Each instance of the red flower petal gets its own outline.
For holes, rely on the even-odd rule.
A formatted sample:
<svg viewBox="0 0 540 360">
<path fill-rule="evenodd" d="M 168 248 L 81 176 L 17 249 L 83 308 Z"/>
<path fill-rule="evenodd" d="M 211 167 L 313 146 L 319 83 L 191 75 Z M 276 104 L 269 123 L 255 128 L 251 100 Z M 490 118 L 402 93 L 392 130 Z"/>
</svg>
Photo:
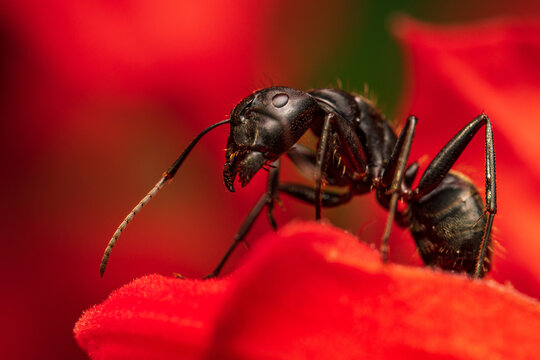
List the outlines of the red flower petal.
<svg viewBox="0 0 540 360">
<path fill-rule="evenodd" d="M 535 354 L 540 335 L 540 308 L 537 303 L 497 284 L 483 281 L 473 281 L 466 277 L 417 268 L 381 263 L 379 254 L 343 231 L 315 223 L 297 223 L 266 237 L 249 257 L 246 265 L 230 277 L 208 282 L 167 279 L 157 276 L 142 278 L 113 293 L 107 301 L 86 312 L 76 326 L 75 331 L 79 344 L 95 357 L 120 358 L 200 358 L 206 349 L 210 358 L 345 358 L 450 358 L 454 359 L 507 358 L 517 359 L 528 358 Z"/>
<path fill-rule="evenodd" d="M 210 339 L 215 317 L 229 284 L 229 280 L 210 281 L 183 280 L 155 275 L 150 275 L 138 279 L 112 293 L 106 301 L 86 311 L 77 322 L 74 330 L 78 343 L 92 358 L 137 359 L 177 359 L 181 354 L 183 358 L 200 358 Z"/>
<path fill-rule="evenodd" d="M 426 153 L 433 157 L 452 136 L 464 125 L 482 112 L 486 113 L 493 122 L 497 164 L 497 178 L 498 212 L 494 224 L 494 237 L 502 246 L 496 247 L 492 275 L 500 282 L 510 282 L 524 293 L 540 298 L 540 242 L 536 240 L 538 219 L 540 215 L 540 149 L 537 135 L 540 131 L 540 70 L 540 25 L 524 21 L 498 20 L 466 26 L 431 26 L 408 19 L 402 19 L 395 24 L 395 32 L 401 40 L 408 58 L 410 78 L 404 108 L 406 112 L 416 114 L 419 121 L 411 158 L 418 158 Z M 484 165 L 483 134 L 479 134 L 468 150 L 464 152 L 461 163 L 467 166 L 466 173 L 473 178 L 482 192 L 484 185 Z"/>
</svg>

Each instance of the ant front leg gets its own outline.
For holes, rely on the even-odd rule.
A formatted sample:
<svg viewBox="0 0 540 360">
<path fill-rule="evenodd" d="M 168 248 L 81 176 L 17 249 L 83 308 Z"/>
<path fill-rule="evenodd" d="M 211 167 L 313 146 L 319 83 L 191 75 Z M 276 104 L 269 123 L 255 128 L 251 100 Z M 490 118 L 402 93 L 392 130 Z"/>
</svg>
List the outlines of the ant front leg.
<svg viewBox="0 0 540 360">
<path fill-rule="evenodd" d="M 317 160 L 315 152 L 309 148 L 299 144 L 297 144 L 287 152 L 287 155 L 294 164 L 297 169 L 307 178 L 312 178 L 315 171 Z M 306 185 L 291 183 L 279 183 L 279 191 L 304 202 L 313 205 L 317 202 L 314 188 Z M 321 207 L 335 207 L 346 203 L 350 201 L 352 194 L 349 188 L 346 192 L 341 192 L 325 191 L 320 194 Z M 339 179 L 333 178 L 331 174 L 326 174 L 325 180 L 330 184 L 337 185 Z"/>
<path fill-rule="evenodd" d="M 272 165 L 269 172 L 266 191 L 259 199 L 250 211 L 242 223 L 237 233 L 235 234 L 233 242 L 230 246 L 221 260 L 216 267 L 210 274 L 206 275 L 203 279 L 208 279 L 218 276 L 225 264 L 236 248 L 244 239 L 264 207 L 267 206 L 267 216 L 271 226 L 275 230 L 277 229 L 277 225 L 273 216 L 273 204 L 278 195 L 280 161 L 278 158 Z"/>
<path fill-rule="evenodd" d="M 316 220 L 320 220 L 321 216 L 321 203 L 322 193 L 321 189 L 328 163 L 328 156 L 330 137 L 335 133 L 343 143 L 344 156 L 345 156 L 355 172 L 362 176 L 367 173 L 367 166 L 363 157 L 364 153 L 363 147 L 359 138 L 354 130 L 353 125 L 338 114 L 333 112 L 328 112 L 324 119 L 322 130 L 316 156 L 316 162 L 314 172 L 314 178 L 315 184 L 314 193 Z"/>
<path fill-rule="evenodd" d="M 464 150 L 481 127 L 485 125 L 485 206 L 483 213 L 488 215 L 480 244 L 477 251 L 476 263 L 473 276 L 477 278 L 484 276 L 484 265 L 494 217 L 497 211 L 496 196 L 496 180 L 494 144 L 491 123 L 488 117 L 484 113 L 469 123 L 450 140 L 437 155 L 430 164 L 420 179 L 418 186 L 410 195 L 408 199 L 412 202 L 424 199 L 429 194 L 436 189 L 439 184 L 444 180 L 450 170 Z M 472 208 L 462 208 L 471 213 L 476 210 Z M 455 232 L 463 229 L 457 223 Z M 471 183 L 469 186 L 477 191 Z"/>
<path fill-rule="evenodd" d="M 315 210 L 315 217 L 318 222 L 321 217 L 321 189 L 323 180 L 323 174 L 326 168 L 327 158 L 327 152 L 331 129 L 331 124 L 332 120 L 336 115 L 333 113 L 328 113 L 325 117 L 322 132 L 320 138 L 319 145 L 317 151 L 316 163 L 314 171 L 314 178 L 315 186 L 314 190 Z"/>
</svg>

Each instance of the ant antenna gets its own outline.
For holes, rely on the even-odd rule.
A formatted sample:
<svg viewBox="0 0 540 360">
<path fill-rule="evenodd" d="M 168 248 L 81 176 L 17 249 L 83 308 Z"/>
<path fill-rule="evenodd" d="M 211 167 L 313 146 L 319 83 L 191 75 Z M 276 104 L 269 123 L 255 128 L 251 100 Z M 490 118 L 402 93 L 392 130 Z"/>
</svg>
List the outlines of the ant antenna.
<svg viewBox="0 0 540 360">
<path fill-rule="evenodd" d="M 122 222 L 114 233 L 105 250 L 100 265 L 100 275 L 103 277 L 107 264 L 109 258 L 113 248 L 122 232 L 127 226 L 127 225 L 133 218 L 150 200 L 164 185 L 169 180 L 173 178 L 180 167 L 196 144 L 206 133 L 219 126 L 230 122 L 230 118 L 212 125 L 205 129 L 195 137 L 182 153 L 179 157 L 163 175 L 161 179 L 156 184 L 147 194 L 131 211 Z"/>
</svg>

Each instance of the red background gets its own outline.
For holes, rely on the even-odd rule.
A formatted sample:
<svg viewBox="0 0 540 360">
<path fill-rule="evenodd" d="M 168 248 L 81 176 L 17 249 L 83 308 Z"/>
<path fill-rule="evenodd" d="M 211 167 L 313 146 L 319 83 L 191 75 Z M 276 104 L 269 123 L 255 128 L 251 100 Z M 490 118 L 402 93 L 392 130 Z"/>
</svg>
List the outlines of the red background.
<svg viewBox="0 0 540 360">
<path fill-rule="evenodd" d="M 112 290 L 140 275 L 156 272 L 167 275 L 177 271 L 189 276 L 202 276 L 216 264 L 243 217 L 263 186 L 264 178 L 259 176 L 251 186 L 232 195 L 223 187 L 221 175 L 226 129 L 216 130 L 198 146 L 179 175 L 133 222 L 115 248 L 106 276 L 100 280 L 97 267 L 105 246 L 116 226 L 183 149 L 186 143 L 203 127 L 226 118 L 232 106 L 256 88 L 278 83 L 304 89 L 334 84 L 340 76 L 347 89 L 362 89 L 366 80 L 390 116 L 397 105 L 403 79 L 399 65 L 388 66 L 372 53 L 389 51 L 388 64 L 401 63 L 396 45 L 390 41 L 385 21 L 395 10 L 406 10 L 426 21 L 464 21 L 509 14 L 530 15 L 538 11 L 526 2 L 498 3 L 457 1 L 448 9 L 418 1 L 406 8 L 343 1 L 330 5 L 322 1 L 216 1 L 179 5 L 175 1 L 45 2 L 27 0 L 1 4 L 0 55 L 1 152 L 3 161 L 1 220 L 3 277 L 2 318 L 3 358 L 86 358 L 71 336 L 73 325 L 83 310 L 103 300 Z M 341 210 L 328 212 L 334 224 L 376 238 L 384 222 L 385 212 L 372 205 L 371 196 Z M 278 219 L 282 224 L 288 217 L 312 217 L 311 208 L 286 201 L 287 213 L 278 210 Z M 396 261 L 417 263 L 412 245 L 395 243 L 392 257 Z M 253 240 L 269 228 L 262 222 L 249 237 Z M 438 142 L 425 151 L 430 157 L 442 145 Z M 446 135 L 447 139 L 466 119 L 460 119 Z M 284 177 L 297 177 L 287 166 Z M 481 155 L 481 140 L 476 146 Z M 235 260 L 247 253 L 240 251 Z"/>
</svg>

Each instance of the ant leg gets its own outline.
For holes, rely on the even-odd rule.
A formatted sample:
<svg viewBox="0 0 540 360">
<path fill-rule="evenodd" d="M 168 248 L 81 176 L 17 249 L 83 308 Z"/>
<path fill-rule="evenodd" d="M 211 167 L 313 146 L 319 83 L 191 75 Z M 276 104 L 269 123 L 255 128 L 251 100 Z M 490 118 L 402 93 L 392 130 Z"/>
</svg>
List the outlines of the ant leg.
<svg viewBox="0 0 540 360">
<path fill-rule="evenodd" d="M 267 203 L 267 195 L 265 192 L 259 199 L 252 209 L 250 211 L 244 220 L 234 238 L 233 242 L 226 252 L 222 259 L 213 271 L 209 274 L 203 277 L 203 280 L 211 278 L 218 276 L 222 269 L 225 264 L 235 249 L 238 245 L 245 237 L 251 228 L 254 222 L 264 207 Z"/>
<path fill-rule="evenodd" d="M 405 194 L 410 191 L 413 182 L 415 178 L 419 168 L 418 162 L 414 162 L 407 166 L 407 168 L 405 171 L 401 189 L 402 194 Z M 407 211 L 402 211 L 396 210 L 394 218 L 394 222 L 399 226 L 403 228 L 409 228 L 409 219 Z M 382 191 L 376 191 L 376 198 L 381 206 L 388 210 L 390 209 L 390 204 L 391 196 L 389 196 Z"/>
<path fill-rule="evenodd" d="M 305 146 L 299 144 L 295 144 L 293 148 L 289 149 L 286 154 L 296 167 L 303 176 L 309 179 L 313 179 L 313 175 L 315 171 L 316 163 L 316 153 L 311 149 Z M 341 172 L 336 178 L 336 174 L 328 173 L 328 171 L 325 175 L 325 179 L 328 184 L 341 186 L 338 184 L 341 180 Z M 355 194 L 363 193 L 359 189 L 355 189 Z M 369 187 L 364 193 L 370 192 Z M 324 193 L 320 196 L 324 198 Z M 310 204 L 314 204 L 313 200 Z"/>
<path fill-rule="evenodd" d="M 313 179 L 313 175 L 315 170 L 316 159 L 316 155 L 314 151 L 307 147 L 300 144 L 295 144 L 292 148 L 288 150 L 286 154 L 289 158 L 294 164 L 301 174 L 308 179 Z"/>
<path fill-rule="evenodd" d="M 333 123 L 335 129 L 341 141 L 345 146 L 341 147 L 342 154 L 348 161 L 352 167 L 353 170 L 361 176 L 367 175 L 367 169 L 368 169 L 365 158 L 366 158 L 364 144 L 363 146 L 358 135 L 356 132 L 355 125 L 349 121 L 346 120 L 338 114 L 334 114 L 335 116 Z"/>
<path fill-rule="evenodd" d="M 299 184 L 287 183 L 283 183 L 279 185 L 279 191 L 310 204 L 315 204 L 315 194 L 314 189 L 308 186 Z M 321 205 L 324 207 L 333 207 L 341 205 L 346 203 L 350 201 L 351 197 L 351 192 L 349 191 L 342 193 L 333 192 L 329 191 L 325 191 L 321 196 Z"/>
<path fill-rule="evenodd" d="M 405 175 L 403 183 L 406 189 L 410 189 L 414 180 L 415 179 L 419 169 L 419 165 L 417 161 L 415 161 L 408 166 L 405 172 Z"/>
<path fill-rule="evenodd" d="M 275 230 L 277 230 L 277 224 L 273 215 L 274 205 L 274 201 L 280 201 L 278 192 L 279 180 L 280 158 L 273 163 L 268 177 L 266 194 L 267 196 L 267 201 L 266 205 L 267 211 L 267 217 L 271 227 Z"/>
<path fill-rule="evenodd" d="M 419 165 L 418 162 L 414 162 L 409 164 L 406 169 L 404 175 L 402 184 L 401 189 L 402 194 L 403 194 L 405 198 L 410 191 L 419 169 Z M 382 191 L 376 191 L 376 198 L 381 206 L 388 210 L 390 207 L 390 196 L 384 192 L 385 187 L 383 185 Z M 397 211 L 396 215 L 400 213 Z"/>
<path fill-rule="evenodd" d="M 367 166 L 363 157 L 364 153 L 362 145 L 350 123 L 334 112 L 329 112 L 325 117 L 317 151 L 315 155 L 303 146 L 297 144 L 292 150 L 286 153 L 304 175 L 312 175 L 315 183 L 314 194 L 315 216 L 316 220 L 320 220 L 321 216 L 321 189 L 323 180 L 323 174 L 326 170 L 329 142 L 333 124 L 339 136 L 342 141 L 348 145 L 344 147 L 345 155 L 352 165 L 353 169 L 360 174 L 365 174 L 367 171 Z M 324 174 L 325 178 L 328 175 Z"/>
<path fill-rule="evenodd" d="M 321 219 L 321 188 L 323 180 L 323 173 L 326 167 L 326 161 L 329 137 L 330 137 L 331 125 L 332 120 L 336 115 L 333 113 L 328 113 L 324 119 L 324 123 L 317 151 L 317 155 L 315 168 L 314 175 L 315 186 L 314 190 L 315 208 L 315 217 L 317 221 Z"/>
<path fill-rule="evenodd" d="M 479 278 L 483 276 L 483 265 L 486 255 L 487 248 L 490 237 L 493 221 L 497 210 L 496 197 L 496 181 L 495 158 L 494 144 L 491 123 L 487 118 L 485 139 L 486 175 L 485 185 L 486 209 L 489 215 L 487 220 L 486 227 L 482 241 L 479 255 L 477 261 L 474 277 Z"/>
<path fill-rule="evenodd" d="M 405 194 L 410 191 L 413 182 L 415 178 L 419 168 L 418 162 L 414 162 L 409 165 L 405 171 L 402 186 L 402 192 Z M 409 223 L 409 217 L 406 211 L 396 211 L 394 221 L 397 225 L 403 228 L 408 228 L 410 224 Z M 389 208 L 389 201 L 386 202 L 386 205 L 381 203 L 381 199 L 377 194 L 377 199 L 384 207 Z"/>
<path fill-rule="evenodd" d="M 416 117 L 410 115 L 405 125 L 402 130 L 394 148 L 393 152 L 385 169 L 381 182 L 382 187 L 377 190 L 377 197 L 385 198 L 389 195 L 391 195 L 389 203 L 389 213 L 381 242 L 381 257 L 383 262 L 387 261 L 389 248 L 388 243 L 392 226 L 397 209 L 397 202 L 402 193 L 401 187 L 404 177 L 406 177 L 405 171 L 407 164 L 417 121 Z"/>
<path fill-rule="evenodd" d="M 336 113 L 330 112 L 325 116 L 323 126 L 317 151 L 314 173 L 315 189 L 314 187 L 315 207 L 315 214 L 316 220 L 320 220 L 321 216 L 321 188 L 323 180 L 323 174 L 326 170 L 328 151 L 328 145 L 333 123 L 339 135 L 349 145 L 345 147 L 349 153 L 349 157 L 355 169 L 363 175 L 366 171 L 367 167 L 362 157 L 363 151 L 361 144 L 348 122 Z"/>
<path fill-rule="evenodd" d="M 273 202 L 278 190 L 279 160 L 278 160 L 273 163 L 268 177 L 267 190 L 259 199 L 250 211 L 242 223 L 238 231 L 235 235 L 232 243 L 216 267 L 210 274 L 206 275 L 203 279 L 208 279 L 218 276 L 228 259 L 236 248 L 244 239 L 264 207 L 271 208 L 268 212 L 268 218 L 272 227 L 275 229 L 278 228 L 272 214 Z"/>
<path fill-rule="evenodd" d="M 441 182 L 480 128 L 485 125 L 485 195 L 486 207 L 485 212 L 488 213 L 488 217 L 477 260 L 474 276 L 476 278 L 483 276 L 483 265 L 490 236 L 493 220 L 497 211 L 496 196 L 496 180 L 494 144 L 491 123 L 488 117 L 484 113 L 474 119 L 455 135 L 443 148 L 432 161 L 420 179 L 418 186 L 410 195 L 410 199 L 416 200 L 429 193 Z"/>
</svg>

